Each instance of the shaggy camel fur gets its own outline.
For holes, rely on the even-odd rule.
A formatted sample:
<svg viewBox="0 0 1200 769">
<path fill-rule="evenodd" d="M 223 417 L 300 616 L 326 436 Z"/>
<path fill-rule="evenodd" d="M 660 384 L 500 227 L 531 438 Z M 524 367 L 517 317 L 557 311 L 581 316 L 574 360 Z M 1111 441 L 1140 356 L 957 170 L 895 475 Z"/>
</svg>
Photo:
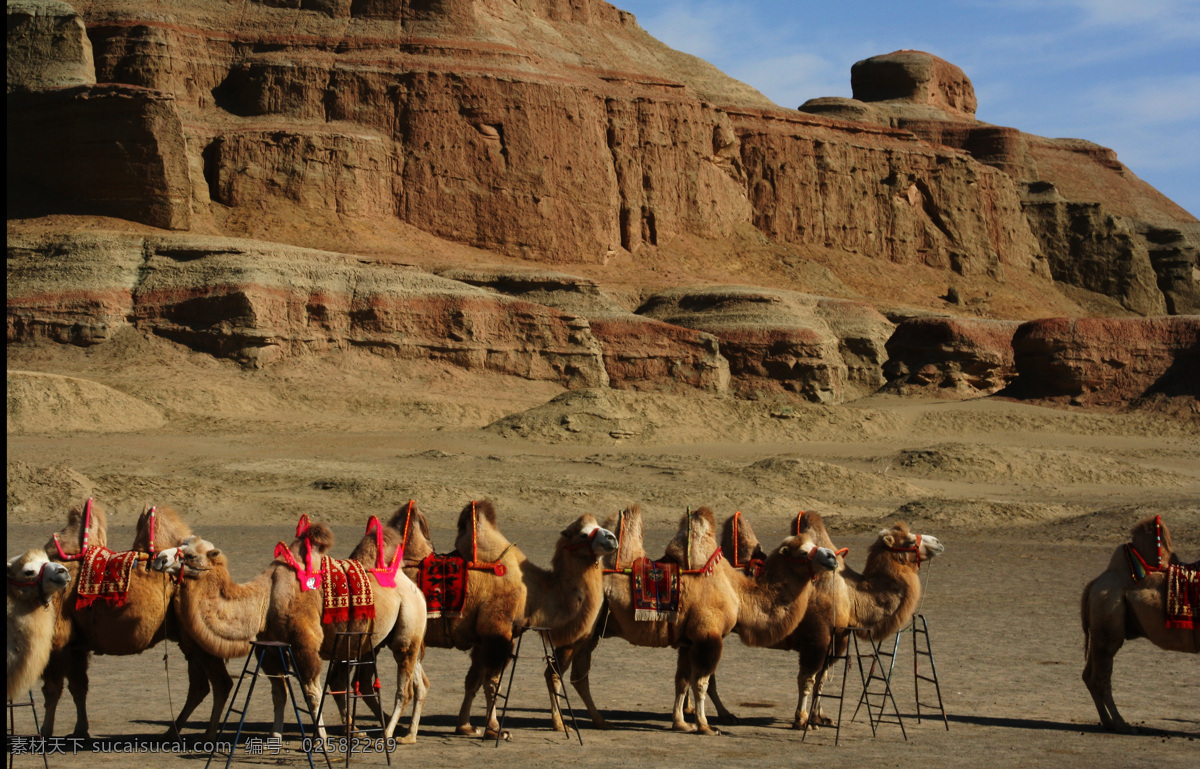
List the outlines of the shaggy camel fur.
<svg viewBox="0 0 1200 769">
<path fill-rule="evenodd" d="M 763 571 L 756 578 L 740 574 L 716 554 L 715 518 L 709 508 L 701 508 L 684 516 L 679 530 L 668 549 L 668 557 L 679 562 L 684 569 L 677 620 L 635 621 L 631 577 L 623 571 L 644 554 L 641 507 L 633 505 L 618 516 L 620 546 L 617 555 L 606 564 L 605 593 L 609 615 L 600 622 L 592 635 L 571 646 L 556 648 L 557 667 L 571 680 L 598 728 L 608 727 L 594 703 L 588 682 L 592 653 L 600 636 L 619 636 L 636 645 L 678 648 L 673 726 L 675 730 L 715 734 L 706 718 L 705 701 L 708 685 L 722 654 L 724 637 L 734 631 L 749 645 L 769 645 L 783 638 L 794 629 L 805 614 L 814 578 L 823 571 L 832 571 L 838 565 L 834 554 L 806 537 L 790 537 L 765 558 Z M 690 692 L 695 704 L 697 726 L 685 723 L 684 702 Z M 558 684 L 552 670 L 547 669 L 547 682 L 552 689 Z M 556 727 L 562 728 L 561 715 L 556 713 Z"/>
<path fill-rule="evenodd" d="M 44 550 L 37 549 L 9 559 L 7 563 L 7 696 L 10 701 L 26 692 L 41 675 L 49 659 L 55 626 L 56 614 L 51 602 L 53 595 L 69 586 L 72 574 L 63 565 L 49 561 Z"/>
<path fill-rule="evenodd" d="M 184 706 L 167 733 L 176 738 L 190 715 L 212 689 L 213 704 L 204 739 L 214 739 L 218 728 L 221 711 L 232 685 L 223 661 L 201 651 L 167 619 L 175 587 L 168 578 L 138 565 L 131 571 L 125 604 L 116 606 L 99 599 L 86 608 L 77 608 L 78 578 L 82 563 L 78 559 L 87 546 L 107 546 L 107 518 L 102 508 L 89 502 L 70 511 L 67 526 L 50 538 L 45 549 L 52 559 L 59 559 L 72 572 L 72 587 L 55 598 L 59 613 L 50 658 L 44 674 L 45 719 L 42 732 L 47 738 L 53 734 L 56 712 L 66 677 L 76 707 L 77 718 L 72 737 L 88 737 L 87 696 L 89 654 L 137 655 L 165 639 L 176 640 L 187 661 L 189 686 Z M 157 548 L 175 546 L 192 532 L 173 509 L 148 509 L 140 515 L 132 550 L 144 554 L 147 567 Z"/>
<path fill-rule="evenodd" d="M 1105 571 L 1085 586 L 1081 601 L 1081 615 L 1085 644 L 1086 663 L 1082 677 L 1093 699 L 1104 728 L 1124 733 L 1137 732 L 1120 715 L 1113 700 L 1111 678 L 1114 657 L 1126 639 L 1144 637 L 1162 649 L 1196 654 L 1200 651 L 1200 622 L 1194 622 L 1193 628 L 1167 627 L 1168 565 L 1182 566 L 1174 551 L 1169 531 L 1156 516 L 1139 521 L 1131 532 L 1131 543 L 1115 549 Z M 1140 570 L 1136 562 L 1137 557 L 1142 561 Z M 1187 567 L 1195 569 L 1199 563 Z"/>
<path fill-rule="evenodd" d="M 387 726 L 389 738 L 409 697 L 415 704 L 409 729 L 399 742 L 414 744 L 427 687 L 421 665 L 425 624 L 425 599 L 404 573 L 396 572 L 393 587 L 372 570 L 376 565 L 376 536 L 370 527 L 352 557 L 369 570 L 374 597 L 375 618 L 322 623 L 323 601 L 321 589 L 302 591 L 295 568 L 281 560 L 275 560 L 257 577 L 246 584 L 233 583 L 225 555 L 208 541 L 193 537 L 177 549 L 165 551 L 155 560 L 154 568 L 179 574 L 183 581 L 177 606 L 180 623 L 206 651 L 223 659 L 247 655 L 254 640 L 279 641 L 290 644 L 306 701 L 315 713 L 320 704 L 322 660 L 333 658 L 335 637 L 338 632 L 370 632 L 372 649 L 387 643 L 398 663 L 397 698 L 402 700 Z M 289 548 L 296 562 L 315 566 L 333 543 L 333 532 L 322 523 L 308 525 L 305 518 Z M 282 736 L 287 691 L 281 679 L 271 678 L 274 707 L 273 736 Z M 395 554 L 398 537 L 385 541 L 385 556 Z M 378 697 L 365 700 L 377 717 L 382 717 Z M 345 673 L 334 667 L 334 690 L 346 691 L 338 676 Z M 345 713 L 345 696 L 334 695 L 340 712 Z M 268 656 L 263 663 L 271 673 L 277 664 Z M 323 716 L 318 722 L 318 735 L 324 739 Z M 366 654 L 366 648 L 351 653 Z"/>
<path fill-rule="evenodd" d="M 528 627 L 548 627 L 554 644 L 570 644 L 589 633 L 604 600 L 600 558 L 616 550 L 617 540 L 613 533 L 598 526 L 592 515 L 583 515 L 559 534 L 549 571 L 529 562 L 521 550 L 503 536 L 497 528 L 495 507 L 487 501 L 467 504 L 459 515 L 456 550 L 475 565 L 468 568 L 466 602 L 459 616 L 431 620 L 426 636 L 427 645 L 470 650 L 471 664 L 466 678 L 464 699 L 459 712 L 457 730 L 459 734 L 479 735 L 470 723 L 471 704 L 482 686 L 486 697 L 486 737 L 497 737 L 499 726 L 495 707 L 501 677 L 511 655 L 514 634 Z M 434 551 L 425 517 L 411 503 L 400 509 L 388 524 L 405 535 L 406 569 L 415 577 L 419 562 Z"/>
</svg>

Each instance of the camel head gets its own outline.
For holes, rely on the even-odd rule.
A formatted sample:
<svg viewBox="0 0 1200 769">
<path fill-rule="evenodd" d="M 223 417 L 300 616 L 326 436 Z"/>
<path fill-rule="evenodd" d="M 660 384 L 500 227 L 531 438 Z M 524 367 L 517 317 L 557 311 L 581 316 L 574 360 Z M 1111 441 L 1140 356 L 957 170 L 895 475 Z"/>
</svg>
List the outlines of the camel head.
<svg viewBox="0 0 1200 769">
<path fill-rule="evenodd" d="M 599 526 L 595 518 L 589 514 L 584 514 L 560 533 L 560 538 L 556 546 L 556 553 L 579 553 L 596 564 L 605 556 L 616 552 L 618 545 L 618 538 L 613 532 Z"/>
<path fill-rule="evenodd" d="M 226 561 L 222 552 L 214 547 L 212 543 L 193 535 L 187 538 L 178 546 L 159 551 L 151 565 L 152 569 L 169 575 L 176 578 L 198 579 L 215 566 L 226 566 Z"/>
<path fill-rule="evenodd" d="M 821 574 L 835 572 L 839 567 L 839 560 L 835 552 L 829 548 L 818 546 L 811 536 L 801 535 L 788 537 L 775 551 L 768 556 L 768 563 L 776 558 L 781 559 L 795 572 L 807 579 L 816 580 Z"/>
<path fill-rule="evenodd" d="M 922 562 L 930 560 L 945 551 L 944 545 L 934 536 L 911 533 L 904 522 L 898 522 L 890 529 L 881 530 L 876 542 L 871 548 L 872 552 L 885 552 L 891 554 L 895 560 L 901 563 L 915 564 L 918 568 Z"/>
<path fill-rule="evenodd" d="M 33 549 L 10 559 L 7 563 L 8 595 L 14 598 L 30 600 L 35 597 L 42 603 L 47 603 L 55 593 L 66 588 L 71 583 L 71 575 L 67 568 L 59 563 L 50 561 L 44 549 Z"/>
</svg>

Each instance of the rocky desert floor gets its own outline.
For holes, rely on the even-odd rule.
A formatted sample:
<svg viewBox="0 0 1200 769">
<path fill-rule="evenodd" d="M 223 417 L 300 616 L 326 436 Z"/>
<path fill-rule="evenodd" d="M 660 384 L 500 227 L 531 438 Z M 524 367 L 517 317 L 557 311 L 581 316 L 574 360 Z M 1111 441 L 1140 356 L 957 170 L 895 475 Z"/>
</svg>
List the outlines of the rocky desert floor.
<svg viewBox="0 0 1200 769">
<path fill-rule="evenodd" d="M 1104 413 L 1044 408 L 996 398 L 957 402 L 874 397 L 834 407 L 604 390 L 564 391 L 556 386 L 350 352 L 249 371 L 128 330 L 98 348 L 9 348 L 7 530 L 9 555 L 42 543 L 81 499 L 92 493 L 111 515 L 110 546 L 127 547 L 143 504 L 172 505 L 201 534 L 230 552 L 235 577 L 247 580 L 269 563 L 274 542 L 290 537 L 302 512 L 334 525 L 340 552 L 348 553 L 370 515 L 386 516 L 412 498 L 430 518 L 438 549 L 450 549 L 457 512 L 469 499 L 494 499 L 504 532 L 536 562 L 547 563 L 556 532 L 583 512 L 605 518 L 635 500 L 646 509 L 647 551 L 661 551 L 687 506 L 709 505 L 721 519 L 740 509 L 766 544 L 778 541 L 798 509 L 819 511 L 853 567 L 861 567 L 872 530 L 899 518 L 943 540 L 947 552 L 924 568 L 925 593 L 920 611 L 928 620 L 949 727 L 926 708 L 917 724 L 910 637 L 903 637 L 894 688 L 907 733 L 885 722 L 874 737 L 865 719 L 845 717 L 838 747 L 829 728 L 803 735 L 789 728 L 796 699 L 796 655 L 728 642 L 718 673 L 724 700 L 741 719 L 710 738 L 669 731 L 675 653 L 605 640 L 597 651 L 591 689 L 616 728 L 606 732 L 582 725 L 583 746 L 550 731 L 538 649 L 530 638 L 516 671 L 509 720 L 513 740 L 496 746 L 452 734 L 468 658 L 462 652 L 430 649 L 424 665 L 432 683 L 418 742 L 391 757 L 441 766 L 483 763 L 503 767 L 847 764 L 855 766 L 1192 767 L 1200 753 L 1200 659 L 1131 641 L 1117 657 L 1113 688 L 1122 713 L 1143 732 L 1130 737 L 1103 733 L 1083 683 L 1078 595 L 1141 516 L 1163 514 L 1184 560 L 1200 558 L 1200 422 L 1149 413 Z M 49 758 L 56 766 L 198 765 L 205 755 L 104 752 L 157 738 L 184 692 L 183 657 L 171 643 L 135 658 L 94 658 L 89 698 L 93 741 Z M 290 751 L 236 757 L 245 764 L 304 765 L 304 754 Z M 251 711 L 251 733 L 264 736 L 269 696 L 259 691 Z M 391 698 L 395 663 L 381 660 L 384 693 Z M 69 733 L 74 711 L 64 704 L 56 732 Z M 353 764 L 383 765 L 383 754 L 355 754 Z M 32 732 L 27 711 L 18 711 L 17 732 Z M 41 765 L 35 756 L 15 755 L 15 766 Z M 862 687 L 852 672 L 847 690 L 853 702 Z"/>
</svg>

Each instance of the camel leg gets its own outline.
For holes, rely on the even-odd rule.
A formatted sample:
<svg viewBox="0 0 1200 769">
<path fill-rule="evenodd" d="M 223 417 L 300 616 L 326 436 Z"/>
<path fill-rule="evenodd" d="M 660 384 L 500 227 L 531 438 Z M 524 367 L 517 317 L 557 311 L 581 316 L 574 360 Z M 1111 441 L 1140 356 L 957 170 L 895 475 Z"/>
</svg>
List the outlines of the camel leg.
<svg viewBox="0 0 1200 769">
<path fill-rule="evenodd" d="M 560 684 L 565 689 L 565 683 L 555 671 L 562 671 L 562 675 L 566 675 L 573 659 L 573 646 L 554 648 L 554 654 L 555 660 L 553 665 L 548 663 L 545 669 L 544 674 L 550 699 L 552 725 L 552 729 L 556 731 L 567 731 L 562 715 L 558 696 Z"/>
<path fill-rule="evenodd" d="M 182 740 L 182 729 L 186 726 L 188 718 L 203 699 L 208 696 L 211 687 L 204 670 L 199 661 L 191 657 L 187 657 L 188 688 L 184 703 L 178 716 L 170 723 L 164 737 L 169 739 Z"/>
<path fill-rule="evenodd" d="M 824 716 L 822 712 L 808 712 L 817 701 L 819 694 L 829 675 L 827 654 L 831 634 L 823 633 L 811 639 L 798 650 L 799 671 L 797 678 L 799 697 L 792 728 L 800 730 L 817 728 L 823 725 L 832 725 L 832 720 Z M 836 652 L 844 654 L 844 646 L 849 643 L 847 638 L 839 641 Z"/>
<path fill-rule="evenodd" d="M 293 655 L 301 683 L 302 692 L 309 707 L 317 717 L 316 729 L 317 737 L 323 741 L 328 738 L 324 725 L 323 714 L 317 712 L 320 705 L 322 689 L 321 680 L 322 662 L 319 653 L 322 637 L 318 634 L 307 644 L 303 643 L 293 644 Z M 345 696 L 334 696 L 340 712 L 344 712 Z M 335 690 L 344 690 L 344 686 L 335 686 Z M 277 721 L 280 715 L 277 711 Z"/>
<path fill-rule="evenodd" d="M 606 730 L 611 728 L 607 721 L 595 705 L 590 689 L 590 681 L 589 677 L 593 653 L 599 641 L 599 635 L 593 635 L 588 641 L 575 649 L 570 668 L 570 674 L 563 665 L 559 668 L 569 679 L 587 709 L 595 727 Z"/>
<path fill-rule="evenodd" d="M 689 732 L 695 731 L 696 727 L 686 722 L 684 714 L 684 708 L 687 694 L 692 678 L 691 674 L 692 666 L 689 647 L 680 647 L 678 651 L 675 681 L 675 701 L 674 705 L 672 729 L 676 731 Z"/>
<path fill-rule="evenodd" d="M 68 651 L 67 680 L 69 689 L 76 707 L 77 715 L 76 725 L 70 736 L 76 738 L 89 738 L 89 720 L 87 710 L 87 698 L 89 686 L 88 667 L 90 653 L 80 649 L 73 649 Z"/>
<path fill-rule="evenodd" d="M 706 715 L 706 698 L 709 682 L 719 662 L 723 647 L 722 640 L 718 637 L 703 640 L 692 645 L 689 655 L 691 659 L 692 688 L 696 703 L 697 733 L 708 735 L 719 734 L 718 730 L 710 727 Z"/>
<path fill-rule="evenodd" d="M 1082 615 L 1085 634 L 1085 646 L 1087 658 L 1082 678 L 1092 697 L 1102 724 L 1105 729 L 1122 733 L 1133 733 L 1137 730 L 1126 723 L 1117 710 L 1112 694 L 1111 678 L 1114 658 L 1124 643 L 1124 629 L 1125 607 L 1121 599 L 1099 593 L 1093 596 L 1091 583 L 1084 590 Z"/>
<path fill-rule="evenodd" d="M 51 653 L 47 666 L 43 673 L 43 684 L 42 689 L 44 700 L 44 717 L 41 733 L 43 737 L 48 738 L 53 735 L 56 711 L 62 695 L 68 662 L 68 653 L 65 649 Z"/>
<path fill-rule="evenodd" d="M 281 678 L 272 675 L 269 679 L 271 687 L 274 718 L 271 733 L 272 738 L 282 739 L 282 733 L 284 717 L 287 704 L 287 690 L 285 681 Z"/>
<path fill-rule="evenodd" d="M 721 723 L 726 724 L 737 724 L 740 720 L 724 706 L 718 694 L 715 672 L 709 679 L 707 693 L 717 711 L 718 717 Z"/>
<path fill-rule="evenodd" d="M 232 680 L 223 659 L 200 651 L 199 656 L 204 669 L 207 680 L 211 687 L 213 701 L 208 725 L 204 734 L 204 741 L 210 741 L 215 740 L 219 730 L 225 706 L 232 690 Z"/>
<path fill-rule="evenodd" d="M 408 730 L 397 742 L 401 744 L 415 744 L 424 703 L 429 687 L 429 682 L 423 671 L 423 667 L 417 655 L 398 652 L 395 654 L 398 667 L 398 676 L 395 707 L 385 731 L 385 739 L 391 739 L 399 720 L 409 701 L 413 701 L 413 711 Z"/>
<path fill-rule="evenodd" d="M 481 733 L 470 726 L 470 713 L 474 698 L 481 687 L 485 689 L 486 709 L 486 727 L 482 734 L 486 737 L 495 737 L 499 727 L 495 712 L 496 699 L 499 689 L 499 681 L 511 655 L 513 645 L 511 638 L 502 636 L 488 636 L 471 649 L 471 665 L 466 678 L 464 699 L 460 710 L 456 731 L 460 734 L 477 736 Z"/>
</svg>

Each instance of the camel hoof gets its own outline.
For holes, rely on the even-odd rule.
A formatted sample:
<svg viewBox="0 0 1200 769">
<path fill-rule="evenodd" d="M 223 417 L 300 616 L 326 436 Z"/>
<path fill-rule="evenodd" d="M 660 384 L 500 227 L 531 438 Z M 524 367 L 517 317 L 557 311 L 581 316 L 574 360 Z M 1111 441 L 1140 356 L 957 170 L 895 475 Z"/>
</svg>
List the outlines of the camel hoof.
<svg viewBox="0 0 1200 769">
<path fill-rule="evenodd" d="M 831 718 L 821 715 L 817 715 L 810 718 L 810 725 L 814 728 L 821 726 L 833 726 L 833 722 Z"/>
<path fill-rule="evenodd" d="M 283 737 L 282 733 L 273 731 L 269 734 L 272 740 L 278 740 L 282 741 Z"/>
<path fill-rule="evenodd" d="M 697 727 L 691 724 L 679 722 L 675 722 L 672 726 L 672 730 L 675 731 L 687 733 L 691 733 L 696 731 Z"/>
<path fill-rule="evenodd" d="M 701 735 L 710 736 L 717 736 L 721 735 L 720 730 L 712 727 L 702 727 L 697 729 L 697 733 Z"/>
<path fill-rule="evenodd" d="M 69 738 L 74 739 L 91 740 L 90 735 L 88 730 L 76 730 L 68 735 Z"/>
<path fill-rule="evenodd" d="M 511 734 L 507 729 L 502 732 L 490 728 L 484 731 L 484 740 L 501 740 L 507 742 L 512 741 Z"/>
<path fill-rule="evenodd" d="M 455 733 L 461 735 L 475 737 L 483 736 L 483 730 L 469 725 L 460 725 L 456 727 Z"/>
</svg>

